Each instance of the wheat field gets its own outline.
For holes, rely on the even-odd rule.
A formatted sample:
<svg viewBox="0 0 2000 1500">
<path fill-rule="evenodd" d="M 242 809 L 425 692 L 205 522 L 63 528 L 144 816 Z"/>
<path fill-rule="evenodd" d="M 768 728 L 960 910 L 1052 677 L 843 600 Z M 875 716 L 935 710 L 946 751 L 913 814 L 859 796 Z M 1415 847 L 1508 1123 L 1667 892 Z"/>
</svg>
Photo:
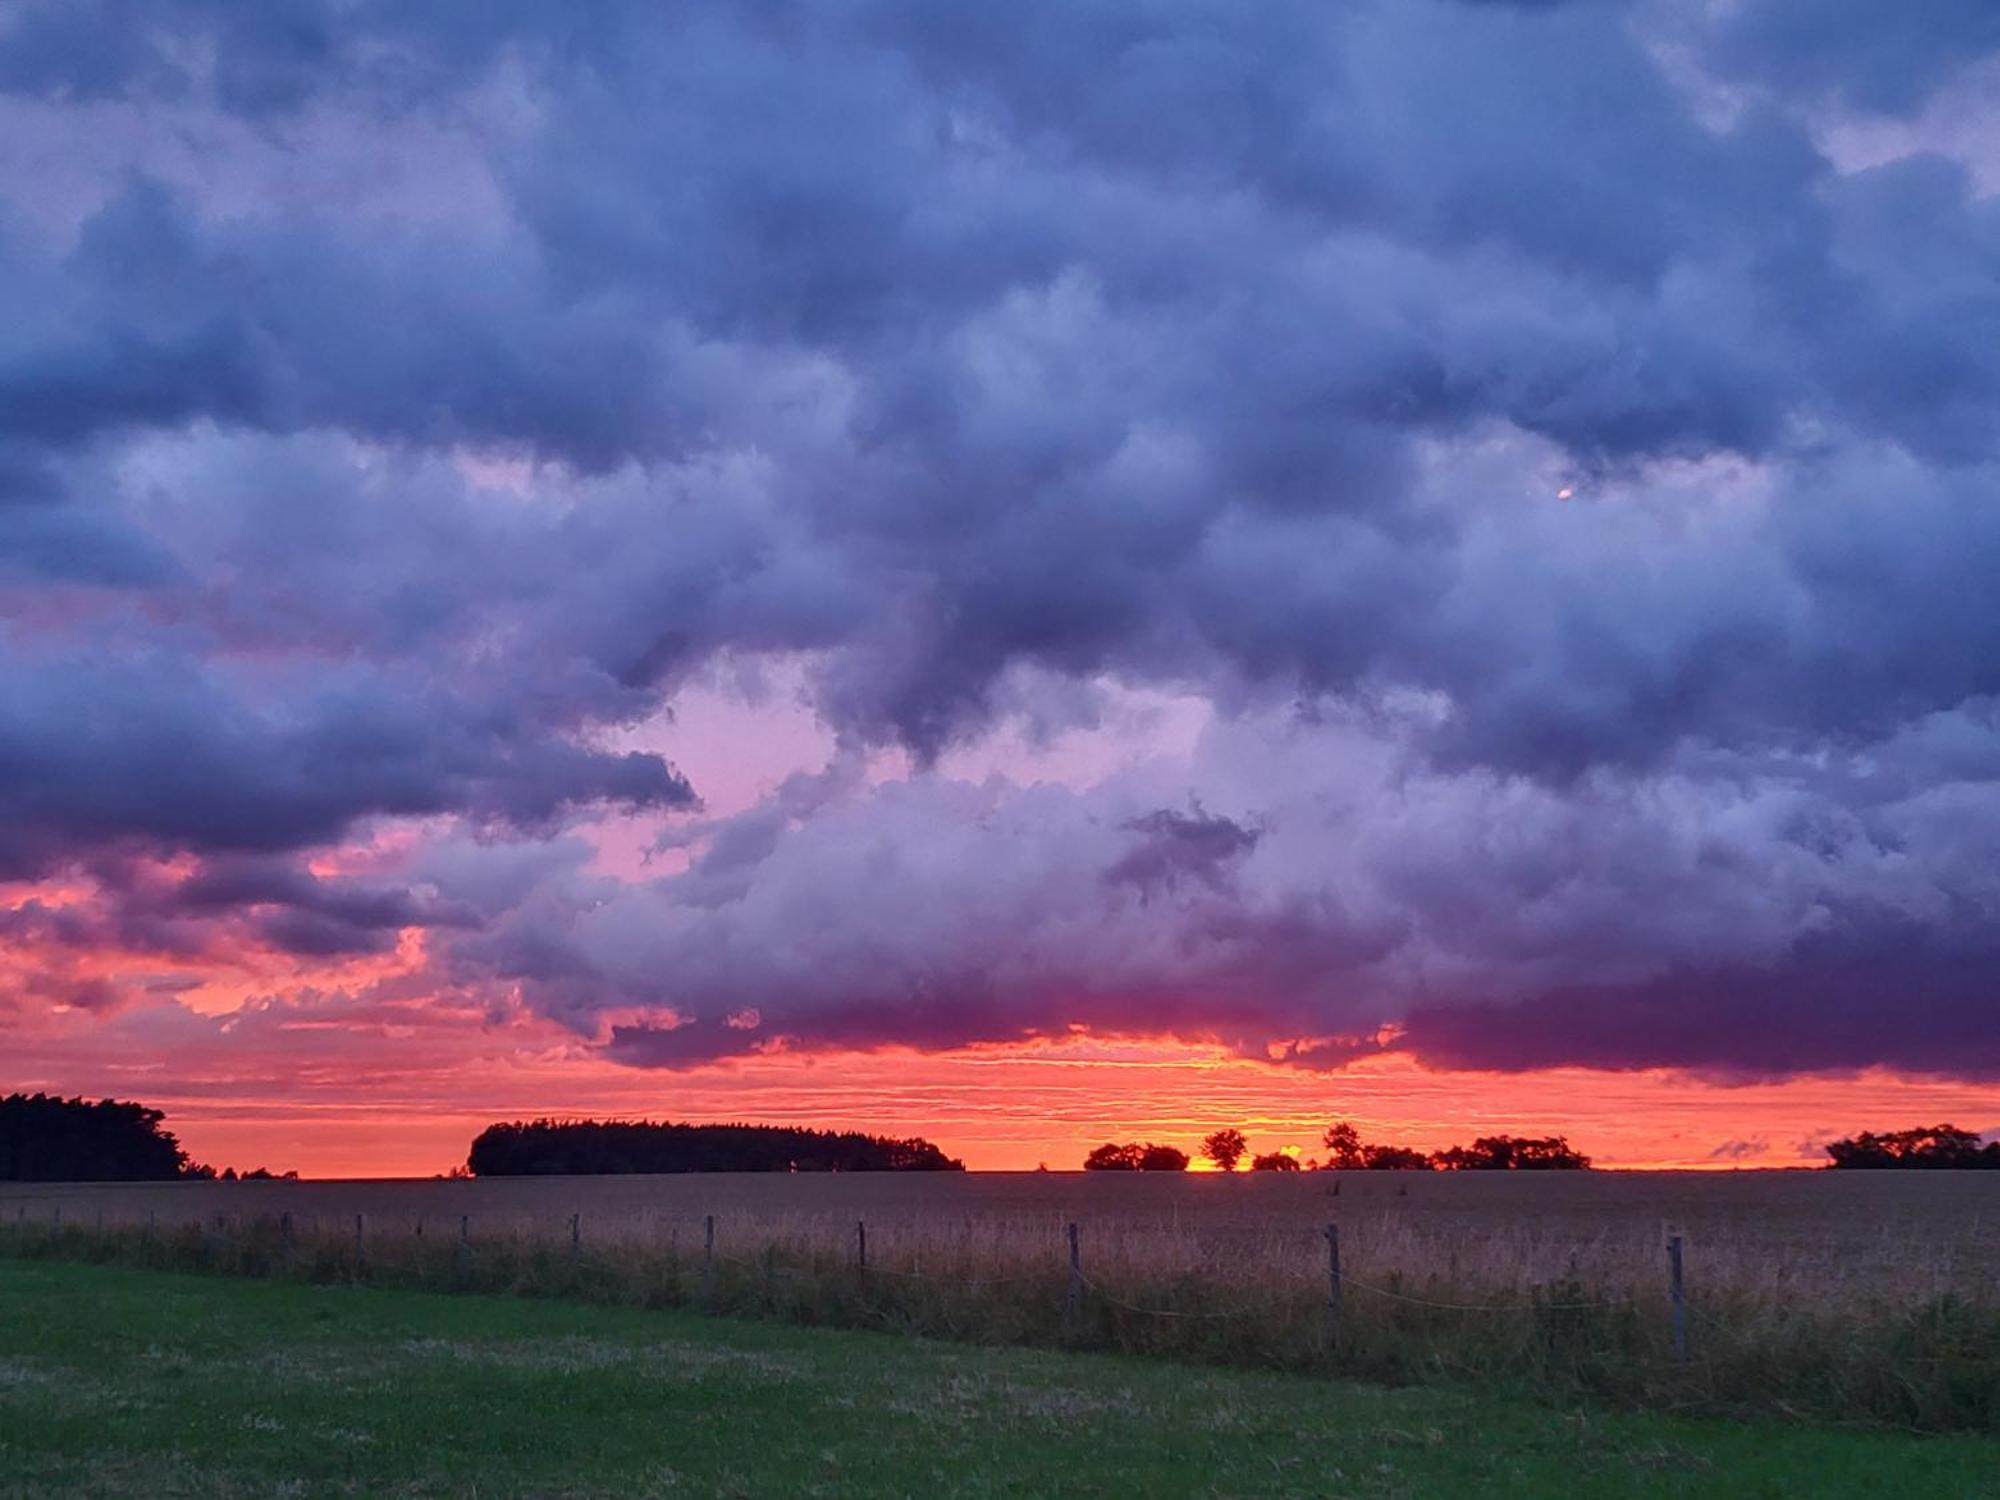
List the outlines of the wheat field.
<svg viewBox="0 0 2000 1500">
<path fill-rule="evenodd" d="M 1092 1263 L 1242 1269 L 1245 1279 L 1323 1272 L 1325 1226 L 1340 1225 L 1344 1266 L 1351 1276 L 1441 1277 L 1475 1286 L 1521 1289 L 1577 1270 L 1637 1284 L 1662 1281 L 1666 1234 L 1683 1235 L 1690 1285 L 1797 1289 L 1802 1294 L 1925 1298 L 1946 1290 L 1984 1299 L 2000 1294 L 2000 1173 L 1751 1171 L 1731 1172 L 1166 1174 L 1162 1173 L 736 1174 L 473 1179 L 0 1185 L 0 1219 L 136 1227 L 293 1213 L 300 1226 L 346 1227 L 361 1213 L 372 1236 L 457 1232 L 462 1216 L 475 1236 L 568 1236 L 571 1214 L 592 1245 L 693 1243 L 713 1214 L 720 1244 L 742 1251 L 775 1241 L 834 1250 L 852 1244 L 856 1222 L 866 1223 L 871 1256 L 884 1267 L 906 1260 L 1061 1260 L 1065 1225 L 1075 1222 Z"/>
<path fill-rule="evenodd" d="M 86 1255 L 231 1271 L 579 1297 L 898 1329 L 973 1341 L 1097 1347 L 1230 1363 L 1337 1370 L 1395 1380 L 1481 1379 L 1558 1395 L 1857 1418 L 1906 1426 L 2000 1431 L 2000 1173 L 1366 1173 L 1294 1174 L 783 1174 L 401 1181 L 12 1185 L 0 1189 L 0 1229 L 20 1253 Z M 1679 1237 L 1686 1280 L 1677 1340 L 1666 1246 Z M 1341 1274 L 1330 1276 L 1328 1226 L 1337 1226 Z M 1077 1225 L 1077 1272 L 1072 1275 L 1067 1229 Z"/>
</svg>

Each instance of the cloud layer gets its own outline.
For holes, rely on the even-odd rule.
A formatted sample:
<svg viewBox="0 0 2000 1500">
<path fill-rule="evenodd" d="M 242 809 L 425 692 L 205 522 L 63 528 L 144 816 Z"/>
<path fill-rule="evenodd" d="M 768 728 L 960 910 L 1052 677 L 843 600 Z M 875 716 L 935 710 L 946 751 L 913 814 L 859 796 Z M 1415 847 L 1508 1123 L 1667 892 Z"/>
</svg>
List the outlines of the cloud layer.
<svg viewBox="0 0 2000 1500">
<path fill-rule="evenodd" d="M 1991 9 L 1749 2 L 1702 21 L 1678 5 L 1422 3 L 1102 6 L 1053 1 L 986 12 L 898 2 L 664 14 L 655 6 L 0 7 L 0 872 L 17 886 L 0 1007 L 114 1008 L 208 971 L 269 992 L 340 981 L 541 1012 L 631 1064 L 681 1066 L 775 1048 L 932 1047 L 1088 1029 L 1200 1037 L 1309 1067 L 1389 1048 L 1466 1066 L 1675 1066 L 1741 1075 L 1868 1067 L 2000 1076 L 2000 354 L 2000 215 L 1976 129 L 1925 139 L 1936 105 L 1997 65 Z M 777 677 L 770 718 L 831 744 L 757 798 L 701 809 L 677 708 Z M 1058 747 L 1093 734 L 1120 744 L 1110 775 L 964 774 L 1009 737 Z M 1190 744 L 1153 745 L 1132 701 L 1192 703 L 1205 727 Z M 1907 146 L 1858 166 L 1841 146 L 1869 133 Z M 605 854 L 619 827 L 653 849 L 643 868 Z"/>
</svg>

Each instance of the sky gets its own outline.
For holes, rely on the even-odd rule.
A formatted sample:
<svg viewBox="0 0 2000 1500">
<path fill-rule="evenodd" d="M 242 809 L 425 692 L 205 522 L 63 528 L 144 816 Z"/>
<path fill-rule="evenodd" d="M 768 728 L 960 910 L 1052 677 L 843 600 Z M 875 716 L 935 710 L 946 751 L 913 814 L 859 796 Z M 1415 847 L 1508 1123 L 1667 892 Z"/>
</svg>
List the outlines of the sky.
<svg viewBox="0 0 2000 1500">
<path fill-rule="evenodd" d="M 1102 1139 L 1194 1140 L 1221 1123 L 1308 1153 L 1333 1118 L 1429 1147 L 1495 1130 L 1560 1131 L 1607 1165 L 1799 1165 L 1854 1128 L 2000 1127 L 2000 19 L 1990 0 L 1439 0 L 757 4 L 0 3 L 0 1086 L 145 1099 L 204 1160 L 342 1174 L 444 1171 L 485 1121 L 539 1113 L 764 1119 L 921 1132 L 978 1167 L 1070 1166 Z"/>
</svg>

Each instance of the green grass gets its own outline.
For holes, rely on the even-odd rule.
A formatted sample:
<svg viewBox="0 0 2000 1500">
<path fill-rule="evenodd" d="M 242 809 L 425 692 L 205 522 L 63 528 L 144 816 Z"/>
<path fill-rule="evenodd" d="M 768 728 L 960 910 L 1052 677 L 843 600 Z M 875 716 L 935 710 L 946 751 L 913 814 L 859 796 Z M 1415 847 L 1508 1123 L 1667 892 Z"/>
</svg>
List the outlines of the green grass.
<svg viewBox="0 0 2000 1500">
<path fill-rule="evenodd" d="M 1934 1500 L 2000 1496 L 2000 1445 L 1975 1437 L 1927 1437 L 1561 1410 L 1450 1389 L 1382 1387 L 1283 1374 L 1200 1369 L 1114 1356 L 958 1346 L 904 1337 L 555 1302 L 203 1277 L 95 1266 L 0 1260 L 0 1494 L 143 1496 L 477 1495 L 1010 1496 L 1908 1496 Z"/>
<path fill-rule="evenodd" d="M 285 1232 L 275 1216 L 157 1228 L 0 1225 L 0 1255 L 328 1284 L 548 1298 L 622 1307 L 680 1308 L 830 1327 L 917 1334 L 963 1342 L 1117 1353 L 1398 1384 L 1452 1384 L 1534 1398 L 1561 1408 L 1612 1406 L 1672 1413 L 2000 1436 L 2000 1302 L 1946 1291 L 1890 1303 L 1799 1294 L 1775 1301 L 1707 1293 L 1689 1303 L 1691 1359 L 1673 1358 L 1664 1299 L 1599 1301 L 1602 1290 L 1574 1276 L 1530 1286 L 1505 1299 L 1388 1272 L 1385 1296 L 1355 1289 L 1343 1302 L 1337 1338 L 1329 1338 L 1325 1286 L 1218 1266 L 1180 1270 L 1116 1265 L 1069 1310 L 1063 1269 L 990 1260 L 969 1240 L 964 1255 L 858 1272 L 849 1257 L 816 1243 L 740 1245 L 708 1266 L 670 1240 L 570 1246 L 543 1236 L 502 1234 L 460 1244 L 454 1235 L 375 1234 L 358 1262 L 352 1233 Z"/>
</svg>

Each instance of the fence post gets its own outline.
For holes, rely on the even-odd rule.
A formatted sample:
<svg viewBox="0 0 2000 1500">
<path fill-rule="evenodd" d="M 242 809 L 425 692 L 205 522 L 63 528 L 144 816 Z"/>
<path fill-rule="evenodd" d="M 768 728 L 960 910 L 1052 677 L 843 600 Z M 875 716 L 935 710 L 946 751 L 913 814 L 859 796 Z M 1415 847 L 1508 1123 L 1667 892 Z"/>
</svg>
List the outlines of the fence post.
<svg viewBox="0 0 2000 1500">
<path fill-rule="evenodd" d="M 360 1212 L 354 1215 L 354 1276 L 357 1281 L 364 1276 L 366 1271 L 364 1229 L 364 1217 Z"/>
<path fill-rule="evenodd" d="M 1683 1237 L 1678 1231 L 1668 1235 L 1667 1248 L 1669 1261 L 1672 1332 L 1674 1359 L 1677 1364 L 1686 1364 L 1688 1359 L 1686 1328 L 1686 1311 L 1683 1272 Z"/>
<path fill-rule="evenodd" d="M 1328 1347 L 1336 1352 L 1340 1344 L 1342 1300 L 1342 1278 L 1340 1256 L 1339 1228 L 1337 1223 L 1329 1223 L 1324 1232 L 1327 1248 L 1328 1294 L 1326 1314 Z"/>
<path fill-rule="evenodd" d="M 149 1210 L 147 1216 L 147 1235 L 149 1239 L 156 1235 L 156 1210 Z"/>
<path fill-rule="evenodd" d="M 711 1214 L 705 1217 L 705 1230 L 703 1276 L 703 1296 L 705 1301 L 712 1301 L 713 1297 L 715 1270 L 715 1217 Z"/>
<path fill-rule="evenodd" d="M 1078 1224 L 1071 1220 L 1066 1229 L 1069 1264 L 1069 1279 L 1064 1311 L 1065 1326 L 1073 1332 L 1080 1312 L 1083 1287 L 1083 1279 L 1081 1271 Z"/>
<path fill-rule="evenodd" d="M 281 1268 L 290 1269 L 293 1257 L 294 1222 L 292 1212 L 288 1210 L 282 1212 L 279 1221 L 280 1255 Z"/>
<path fill-rule="evenodd" d="M 857 1267 L 864 1275 L 867 1267 L 867 1239 L 864 1221 L 857 1220 L 856 1227 Z"/>
<path fill-rule="evenodd" d="M 570 1218 L 570 1257 L 573 1264 L 580 1258 L 580 1212 L 573 1212 Z"/>
<path fill-rule="evenodd" d="M 454 1250 L 454 1256 L 457 1269 L 462 1272 L 469 1264 L 470 1250 L 469 1215 L 461 1214 L 460 1219 L 458 1240 Z"/>
<path fill-rule="evenodd" d="M 424 1231 L 425 1223 L 423 1215 L 419 1215 L 416 1219 L 414 1229 L 414 1236 L 419 1240 L 424 1239 Z"/>
</svg>

